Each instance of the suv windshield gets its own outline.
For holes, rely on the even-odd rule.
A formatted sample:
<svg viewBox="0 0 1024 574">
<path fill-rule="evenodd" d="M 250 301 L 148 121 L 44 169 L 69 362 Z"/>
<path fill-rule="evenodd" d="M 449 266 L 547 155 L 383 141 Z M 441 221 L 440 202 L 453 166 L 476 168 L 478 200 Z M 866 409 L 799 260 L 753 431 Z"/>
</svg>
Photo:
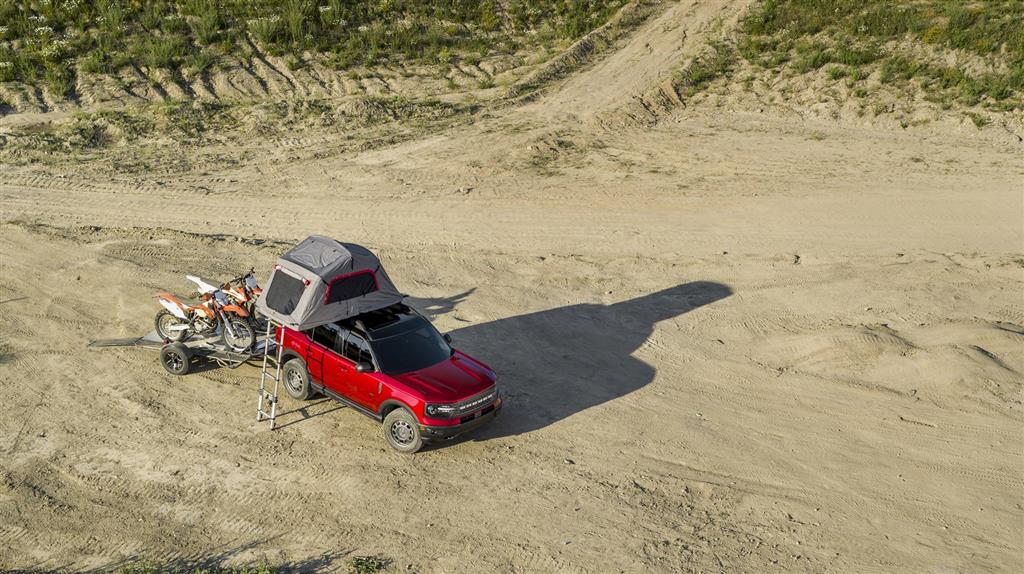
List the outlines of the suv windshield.
<svg viewBox="0 0 1024 574">
<path fill-rule="evenodd" d="M 400 374 L 425 368 L 447 360 L 451 355 L 451 348 L 435 328 L 424 319 L 418 318 L 408 322 L 406 329 L 399 333 L 385 337 L 372 339 L 370 343 L 380 371 L 389 374 Z"/>
</svg>

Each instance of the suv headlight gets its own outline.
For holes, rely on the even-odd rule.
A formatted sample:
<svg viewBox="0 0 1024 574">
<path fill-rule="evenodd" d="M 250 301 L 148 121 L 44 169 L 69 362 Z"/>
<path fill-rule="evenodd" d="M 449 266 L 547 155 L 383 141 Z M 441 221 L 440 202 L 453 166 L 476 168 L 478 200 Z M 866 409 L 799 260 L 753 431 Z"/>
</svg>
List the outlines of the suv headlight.
<svg viewBox="0 0 1024 574">
<path fill-rule="evenodd" d="M 448 418 L 455 414 L 456 409 L 455 405 L 449 404 L 426 404 L 425 411 L 427 415 L 433 418 Z"/>
</svg>

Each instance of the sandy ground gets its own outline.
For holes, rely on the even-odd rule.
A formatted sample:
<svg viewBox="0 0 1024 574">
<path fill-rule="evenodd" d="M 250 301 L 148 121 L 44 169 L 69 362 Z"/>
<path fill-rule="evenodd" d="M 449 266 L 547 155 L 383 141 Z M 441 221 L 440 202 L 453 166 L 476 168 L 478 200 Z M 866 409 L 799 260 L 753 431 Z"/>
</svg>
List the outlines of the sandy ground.
<svg viewBox="0 0 1024 574">
<path fill-rule="evenodd" d="M 696 49 L 686 44 L 712 21 L 734 16 L 742 1 L 673 5 L 611 58 L 567 79 L 545 99 L 397 146 L 312 159 L 250 163 L 183 179 L 126 177 L 67 166 L 4 168 L 0 173 L 0 453 L 0 569 L 110 568 L 138 556 L 186 565 L 264 561 L 307 570 L 343 570 L 350 555 L 390 556 L 394 572 L 1012 572 L 1024 569 L 1024 444 L 1021 391 L 1024 380 L 1024 152 L 1020 146 L 977 130 L 876 128 L 725 109 L 683 109 L 652 127 L 608 127 L 608 115 L 658 79 L 657 71 L 624 75 L 616 101 L 608 84 L 642 61 L 641 41 L 663 68 Z M 265 270 L 284 247 L 313 231 L 366 244 L 380 253 L 395 281 L 463 348 L 495 367 L 508 405 L 496 423 L 460 441 L 407 457 L 389 451 L 373 421 L 329 401 L 284 402 L 283 428 L 272 433 L 254 421 L 257 368 L 213 369 L 175 379 L 147 351 L 86 349 L 88 339 L 140 334 L 150 329 L 158 288 L 186 292 L 185 272 L 223 279 L 253 265 Z"/>
</svg>

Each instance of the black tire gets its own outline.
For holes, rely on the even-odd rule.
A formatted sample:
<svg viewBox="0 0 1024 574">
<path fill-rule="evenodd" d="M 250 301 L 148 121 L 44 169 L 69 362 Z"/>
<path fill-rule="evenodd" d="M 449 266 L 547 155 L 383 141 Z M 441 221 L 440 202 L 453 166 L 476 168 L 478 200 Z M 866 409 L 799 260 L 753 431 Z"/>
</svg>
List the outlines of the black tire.
<svg viewBox="0 0 1024 574">
<path fill-rule="evenodd" d="M 424 443 L 419 428 L 419 424 L 415 417 L 406 408 L 397 408 L 388 413 L 383 422 L 383 431 L 385 439 L 392 448 L 404 454 L 411 454 L 420 450 Z"/>
<path fill-rule="evenodd" d="M 226 346 L 232 351 L 239 353 L 244 353 L 249 351 L 253 346 L 255 342 L 255 331 L 249 320 L 236 317 L 228 317 L 231 326 L 236 335 L 233 339 L 229 333 L 226 326 L 222 327 L 222 338 Z"/>
<path fill-rule="evenodd" d="M 186 375 L 191 370 L 191 354 L 188 348 L 182 343 L 172 343 L 162 346 L 160 353 L 160 360 L 163 367 L 171 374 L 178 376 Z"/>
<path fill-rule="evenodd" d="M 172 325 L 186 324 L 186 322 L 174 315 L 167 309 L 163 309 L 156 314 L 154 321 L 154 326 L 159 337 L 163 340 L 167 340 L 175 342 L 183 340 L 187 334 L 187 330 L 170 331 L 166 328 Z"/>
<path fill-rule="evenodd" d="M 307 400 L 313 396 L 313 391 L 310 384 L 310 379 L 306 365 L 302 359 L 298 358 L 293 358 L 285 363 L 282 369 L 282 379 L 283 385 L 288 395 L 297 400 Z"/>
</svg>

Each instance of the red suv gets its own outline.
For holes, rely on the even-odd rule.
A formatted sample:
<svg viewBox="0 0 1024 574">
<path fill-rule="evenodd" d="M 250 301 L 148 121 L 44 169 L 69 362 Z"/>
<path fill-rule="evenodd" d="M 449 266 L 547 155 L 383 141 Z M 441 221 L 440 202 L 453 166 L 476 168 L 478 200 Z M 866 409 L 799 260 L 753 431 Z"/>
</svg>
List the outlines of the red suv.
<svg viewBox="0 0 1024 574">
<path fill-rule="evenodd" d="M 425 442 L 449 439 L 484 425 L 498 414 L 502 401 L 496 385 L 496 375 L 487 365 L 451 347 L 449 337 L 439 333 L 428 320 L 403 303 L 302 332 L 284 328 L 283 383 L 288 395 L 299 400 L 306 400 L 318 393 L 324 394 L 382 423 L 385 438 L 392 447 L 403 453 L 417 452 Z"/>
</svg>

